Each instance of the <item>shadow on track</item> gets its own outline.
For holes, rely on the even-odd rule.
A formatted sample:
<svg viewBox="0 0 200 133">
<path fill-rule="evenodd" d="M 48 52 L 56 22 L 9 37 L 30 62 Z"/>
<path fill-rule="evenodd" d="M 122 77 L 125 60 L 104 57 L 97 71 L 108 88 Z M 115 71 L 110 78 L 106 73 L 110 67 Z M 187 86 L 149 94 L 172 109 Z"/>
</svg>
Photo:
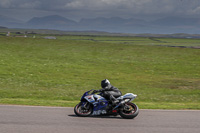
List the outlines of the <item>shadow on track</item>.
<svg viewBox="0 0 200 133">
<path fill-rule="evenodd" d="M 100 116 L 90 116 L 84 118 L 99 118 L 102 119 L 102 118 L 105 119 L 124 119 L 118 116 L 112 116 L 106 115 L 102 115 Z M 77 117 L 78 118 L 79 117 L 79 118 L 83 118 L 85 117 L 80 117 L 78 116 L 76 115 L 72 114 L 67 116 L 72 117 Z"/>
</svg>

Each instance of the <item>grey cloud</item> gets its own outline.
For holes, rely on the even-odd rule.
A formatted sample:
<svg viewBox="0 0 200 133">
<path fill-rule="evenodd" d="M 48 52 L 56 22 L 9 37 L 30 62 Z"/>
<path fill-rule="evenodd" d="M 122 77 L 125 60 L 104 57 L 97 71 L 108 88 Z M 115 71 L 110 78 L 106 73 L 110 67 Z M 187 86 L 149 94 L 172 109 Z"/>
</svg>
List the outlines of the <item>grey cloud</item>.
<svg viewBox="0 0 200 133">
<path fill-rule="evenodd" d="M 40 7 L 40 1 L 28 0 L 1 0 L 0 3 L 0 7 L 3 8 L 9 9 L 9 8 L 13 9 L 14 8 L 18 9 L 31 8 L 38 8 L 39 5 Z"/>
<path fill-rule="evenodd" d="M 42 2 L 36 1 L 35 1 L 31 3 L 24 3 L 20 5 L 19 4 L 19 8 L 27 8 L 25 9 L 29 8 L 30 9 L 31 8 L 32 9 L 40 7 L 41 3 Z"/>
<path fill-rule="evenodd" d="M 37 12 L 50 12 L 53 14 L 63 15 L 67 17 L 77 18 L 90 17 L 107 17 L 116 16 L 123 17 L 146 16 L 154 16 L 173 15 L 177 15 L 186 16 L 184 15 L 193 16 L 197 15 L 196 16 L 200 14 L 200 0 L 0 0 L 0 10 L 7 9 L 5 10 L 13 9 L 21 11 L 27 10 L 31 10 Z M 28 15 L 31 16 L 32 14 Z M 36 16 L 35 13 L 34 16 Z"/>
<path fill-rule="evenodd" d="M 11 4 L 12 0 L 1 0 L 0 3 L 0 7 L 3 8 L 10 8 L 11 6 Z"/>
<path fill-rule="evenodd" d="M 136 14 L 147 15 L 152 15 L 161 14 L 166 15 L 164 14 L 173 15 L 195 15 L 199 14 L 200 7 L 200 1 L 198 0 L 72 0 L 74 1 L 69 1 L 67 2 L 59 8 L 56 9 L 58 9 L 75 11 L 80 10 L 78 11 L 83 11 L 87 14 L 89 12 L 97 13 L 102 12 L 102 16 L 104 12 L 106 16 L 108 14 L 116 15 L 116 13 L 123 14 L 127 16 L 128 13 L 130 17 L 131 16 Z"/>
</svg>

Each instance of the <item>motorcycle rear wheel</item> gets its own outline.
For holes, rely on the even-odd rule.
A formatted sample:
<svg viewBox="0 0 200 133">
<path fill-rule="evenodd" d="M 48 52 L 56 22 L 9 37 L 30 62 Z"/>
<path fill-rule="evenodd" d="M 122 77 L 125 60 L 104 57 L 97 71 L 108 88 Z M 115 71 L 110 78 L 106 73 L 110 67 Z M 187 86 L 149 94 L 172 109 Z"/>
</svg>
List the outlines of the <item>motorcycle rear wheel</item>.
<svg viewBox="0 0 200 133">
<path fill-rule="evenodd" d="M 84 104 L 80 102 L 80 103 L 75 106 L 74 108 L 74 112 L 77 116 L 86 117 L 91 115 L 92 113 L 92 107 L 93 106 L 89 105 L 89 108 L 86 108 L 82 106 Z M 84 103 L 87 104 L 91 104 L 89 103 Z"/>
<path fill-rule="evenodd" d="M 129 102 L 127 103 L 125 103 L 125 104 L 121 110 L 119 111 L 119 115 L 123 118 L 128 119 L 132 119 L 136 117 L 139 113 L 139 109 L 137 105 L 133 103 Z"/>
</svg>

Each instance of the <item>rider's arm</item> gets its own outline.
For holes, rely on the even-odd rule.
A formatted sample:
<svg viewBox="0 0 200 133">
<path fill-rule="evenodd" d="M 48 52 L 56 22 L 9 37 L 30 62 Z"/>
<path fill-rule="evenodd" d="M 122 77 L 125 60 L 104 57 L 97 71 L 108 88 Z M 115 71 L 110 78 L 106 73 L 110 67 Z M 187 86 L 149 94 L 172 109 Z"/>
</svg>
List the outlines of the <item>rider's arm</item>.
<svg viewBox="0 0 200 133">
<path fill-rule="evenodd" d="M 100 92 L 106 91 L 103 89 L 104 88 L 97 90 Z"/>
<path fill-rule="evenodd" d="M 93 91 L 93 93 L 103 92 L 104 91 L 103 87 L 102 89 L 96 90 Z"/>
</svg>

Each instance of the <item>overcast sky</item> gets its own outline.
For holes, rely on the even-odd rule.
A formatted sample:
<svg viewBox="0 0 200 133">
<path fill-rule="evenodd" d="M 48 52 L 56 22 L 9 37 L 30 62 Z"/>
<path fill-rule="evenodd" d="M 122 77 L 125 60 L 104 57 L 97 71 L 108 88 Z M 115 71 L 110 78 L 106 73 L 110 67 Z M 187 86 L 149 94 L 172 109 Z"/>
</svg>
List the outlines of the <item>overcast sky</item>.
<svg viewBox="0 0 200 133">
<path fill-rule="evenodd" d="M 34 17 L 40 17 L 50 15 L 60 15 L 67 18 L 77 21 L 83 18 L 109 17 L 135 18 L 147 19 L 145 20 L 159 18 L 167 16 L 195 17 L 200 17 L 200 0 L 0 0 L 0 15 L 17 18 L 21 20 L 26 21 Z"/>
</svg>

